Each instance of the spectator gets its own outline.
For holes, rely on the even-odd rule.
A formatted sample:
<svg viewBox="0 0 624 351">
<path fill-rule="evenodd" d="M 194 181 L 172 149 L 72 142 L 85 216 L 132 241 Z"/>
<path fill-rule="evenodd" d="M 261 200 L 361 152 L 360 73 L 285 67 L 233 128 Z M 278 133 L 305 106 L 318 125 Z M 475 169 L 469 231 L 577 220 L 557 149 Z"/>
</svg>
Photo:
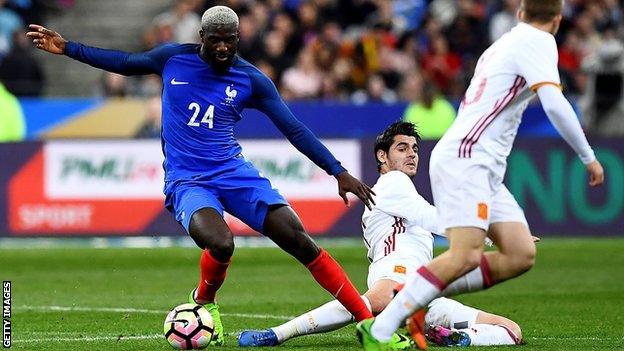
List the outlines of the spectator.
<svg viewBox="0 0 624 351">
<path fill-rule="evenodd" d="M 492 16 L 490 23 L 489 31 L 490 43 L 495 41 L 514 27 L 518 22 L 516 13 L 518 9 L 520 1 L 518 0 L 505 0 L 503 4 L 503 9 Z"/>
<path fill-rule="evenodd" d="M 279 32 L 274 30 L 268 33 L 264 38 L 264 49 L 260 60 L 264 61 L 273 67 L 276 79 L 279 81 L 283 73 L 291 64 L 292 60 L 289 55 L 286 54 L 286 44 L 284 36 Z"/>
<path fill-rule="evenodd" d="M 304 2 L 299 6 L 298 11 L 299 25 L 301 29 L 302 37 L 304 45 L 308 44 L 318 36 L 320 31 L 320 20 L 318 16 L 318 8 L 313 1 L 308 0 Z"/>
<path fill-rule="evenodd" d="M 455 79 L 460 72 L 461 66 L 461 60 L 458 54 L 450 51 L 445 36 L 439 35 L 433 38 L 432 38 L 430 50 L 422 57 L 422 69 L 433 82 L 442 92 L 447 94 L 451 92 Z"/>
<path fill-rule="evenodd" d="M 194 0 L 176 0 L 174 8 L 155 17 L 152 24 L 157 28 L 168 27 L 172 28 L 173 37 L 173 41 L 179 43 L 199 43 L 199 36 L 197 28 L 200 27 L 200 17 L 194 11 L 196 4 Z"/>
<path fill-rule="evenodd" d="M 588 75 L 586 90 L 581 101 L 586 126 L 591 133 L 603 136 L 624 136 L 624 47 L 621 41 L 616 37 L 614 32 L 610 31 L 607 38 L 594 54 L 588 56 L 582 63 L 582 68 Z"/>
<path fill-rule="evenodd" d="M 374 74 L 370 76 L 366 85 L 366 90 L 357 90 L 352 96 L 351 100 L 356 104 L 361 104 L 369 102 L 380 102 L 389 104 L 394 103 L 398 100 L 396 93 L 392 90 L 388 88 L 382 76 L 378 74 Z"/>
<path fill-rule="evenodd" d="M 25 119 L 20 104 L 16 97 L 7 90 L 0 81 L 0 142 L 12 142 L 24 140 L 26 133 Z"/>
<path fill-rule="evenodd" d="M 35 59 L 32 53 L 32 48 L 29 44 L 28 38 L 20 31 L 13 32 L 13 42 L 12 49 L 6 57 L 0 63 L 0 79 L 4 82 L 6 89 L 16 96 L 40 96 L 43 88 L 44 79 L 44 75 L 41 67 L 39 61 Z"/>
<path fill-rule="evenodd" d="M 306 99 L 318 97 L 321 91 L 323 78 L 322 73 L 316 65 L 313 54 L 310 49 L 301 51 L 298 57 L 297 64 L 293 67 L 286 70 L 283 77 L 281 86 L 283 95 L 292 99 Z"/>
<path fill-rule="evenodd" d="M 418 73 L 414 72 L 408 76 L 403 87 L 404 97 L 409 98 L 411 102 L 404 112 L 403 119 L 416 125 L 423 140 L 438 140 L 451 125 L 456 115 L 455 109 L 451 103 L 445 99 L 442 95 L 438 94 L 434 86 L 430 84 L 424 84 L 422 79 Z"/>
<path fill-rule="evenodd" d="M 582 45 L 579 37 L 575 30 L 571 30 L 565 38 L 563 44 L 559 46 L 559 67 L 561 75 L 561 82 L 568 92 L 576 94 L 583 90 L 584 84 L 583 74 L 580 69 L 583 58 Z"/>
<path fill-rule="evenodd" d="M 145 111 L 145 120 L 144 122 L 136 133 L 135 138 L 161 138 L 161 99 L 159 95 L 150 97 L 146 102 Z"/>
<path fill-rule="evenodd" d="M 101 79 L 100 95 L 111 98 L 125 98 L 128 94 L 128 78 L 122 75 L 110 72 L 104 72 Z"/>
<path fill-rule="evenodd" d="M 260 57 L 262 49 L 261 34 L 257 30 L 258 27 L 256 19 L 250 14 L 246 14 L 239 16 L 240 25 L 239 48 L 240 55 L 250 62 L 256 63 Z"/>
<path fill-rule="evenodd" d="M 13 32 L 21 30 L 19 29 L 24 28 L 24 24 L 21 18 L 13 11 L 6 7 L 6 0 L 0 0 L 0 60 L 9 53 L 12 47 L 13 39 Z"/>
</svg>

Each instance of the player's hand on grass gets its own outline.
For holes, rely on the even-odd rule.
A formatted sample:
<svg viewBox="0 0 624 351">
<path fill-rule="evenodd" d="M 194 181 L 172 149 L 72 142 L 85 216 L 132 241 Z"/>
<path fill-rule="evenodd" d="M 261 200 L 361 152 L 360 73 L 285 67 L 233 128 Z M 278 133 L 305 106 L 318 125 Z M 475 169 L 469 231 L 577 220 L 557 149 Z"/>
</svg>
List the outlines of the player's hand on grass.
<svg viewBox="0 0 624 351">
<path fill-rule="evenodd" d="M 56 32 L 39 25 L 35 24 L 29 24 L 30 31 L 25 34 L 31 39 L 37 48 L 54 54 L 63 54 L 67 41 L 60 34 Z"/>
<path fill-rule="evenodd" d="M 598 160 L 594 160 L 594 161 L 586 165 L 587 171 L 588 172 L 590 177 L 589 184 L 591 187 L 597 186 L 603 183 L 604 181 L 604 172 L 603 168 Z"/>
<path fill-rule="evenodd" d="M 372 209 L 371 204 L 375 204 L 374 200 L 372 196 L 375 195 L 371 188 L 357 179 L 352 176 L 346 171 L 345 171 L 335 176 L 338 182 L 338 186 L 339 194 L 343 199 L 347 207 L 349 207 L 350 203 L 346 193 L 350 192 L 356 195 L 366 206 L 369 210 Z"/>
</svg>

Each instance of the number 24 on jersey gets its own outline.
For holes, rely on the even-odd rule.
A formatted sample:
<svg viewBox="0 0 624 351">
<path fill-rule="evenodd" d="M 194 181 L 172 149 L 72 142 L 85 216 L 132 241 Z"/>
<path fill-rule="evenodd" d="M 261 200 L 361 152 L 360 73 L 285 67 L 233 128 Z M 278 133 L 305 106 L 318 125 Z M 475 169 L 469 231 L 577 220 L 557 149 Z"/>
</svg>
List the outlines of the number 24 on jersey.
<svg viewBox="0 0 624 351">
<path fill-rule="evenodd" d="M 196 121 L 201 111 L 201 106 L 195 102 L 191 102 L 188 107 L 188 110 L 194 111 L 187 125 L 194 127 L 199 127 L 202 123 L 206 123 L 209 129 L 213 129 L 214 113 L 214 105 L 209 105 L 204 114 L 200 122 Z"/>
</svg>

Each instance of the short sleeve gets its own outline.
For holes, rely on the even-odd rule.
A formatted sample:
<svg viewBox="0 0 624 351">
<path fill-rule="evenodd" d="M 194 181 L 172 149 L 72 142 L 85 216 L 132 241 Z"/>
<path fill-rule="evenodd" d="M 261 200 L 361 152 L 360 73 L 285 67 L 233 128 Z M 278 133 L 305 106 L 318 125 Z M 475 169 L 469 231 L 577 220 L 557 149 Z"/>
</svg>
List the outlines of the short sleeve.
<svg viewBox="0 0 624 351">
<path fill-rule="evenodd" d="M 549 84 L 561 87 L 559 72 L 557 67 L 558 63 L 558 53 L 556 43 L 553 36 L 544 32 L 531 32 L 526 35 L 521 43 L 515 47 L 513 56 L 519 75 L 523 77 L 531 89 L 535 91 L 542 85 Z"/>
</svg>

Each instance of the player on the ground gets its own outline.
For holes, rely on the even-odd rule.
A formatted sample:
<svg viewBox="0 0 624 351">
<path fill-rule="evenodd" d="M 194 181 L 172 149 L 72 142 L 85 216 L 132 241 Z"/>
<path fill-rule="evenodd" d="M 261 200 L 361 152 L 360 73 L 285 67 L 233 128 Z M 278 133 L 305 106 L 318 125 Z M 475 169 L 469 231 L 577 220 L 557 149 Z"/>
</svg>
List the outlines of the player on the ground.
<svg viewBox="0 0 624 351">
<path fill-rule="evenodd" d="M 518 14 L 520 23 L 488 48 L 479 59 L 474 75 L 460 107 L 457 118 L 433 150 L 430 162 L 430 177 L 434 200 L 442 226 L 450 242 L 449 250 L 422 267 L 408 281 L 405 287 L 377 318 L 360 322 L 357 328 L 365 350 L 385 350 L 393 333 L 405 319 L 437 297 L 484 289 L 503 281 L 517 276 L 530 269 L 534 264 L 535 246 L 523 212 L 511 194 L 503 184 L 506 162 L 524 110 L 529 100 L 537 94 L 550 120 L 587 167 L 590 187 L 600 185 L 604 179 L 603 171 L 584 135 L 573 109 L 562 93 L 557 66 L 558 53 L 554 36 L 562 18 L 562 0 L 522 0 Z M 411 334 L 421 341 L 424 330 L 422 312 L 413 315 Z M 494 241 L 499 251 L 483 253 L 483 243 L 486 235 Z"/>
<path fill-rule="evenodd" d="M 245 107 L 255 108 L 265 113 L 296 148 L 329 174 L 336 177 L 340 195 L 348 206 L 347 192 L 355 193 L 368 207 L 372 201 L 370 188 L 350 175 L 311 131 L 298 121 L 283 101 L 269 78 L 236 54 L 239 40 L 239 18 L 232 9 L 221 5 L 207 9 L 202 18 L 200 34 L 202 44 L 170 44 L 142 53 L 129 53 L 92 47 L 63 39 L 58 33 L 38 25 L 31 25 L 28 34 L 37 48 L 55 54 L 62 54 L 95 67 L 124 75 L 157 74 L 163 77 L 162 112 L 162 146 L 164 157 L 166 206 L 203 251 L 200 262 L 200 278 L 198 286 L 191 294 L 190 300 L 205 305 L 214 317 L 217 336 L 212 344 L 223 344 L 223 330 L 214 296 L 223 283 L 234 248 L 233 235 L 223 218 L 223 210 L 228 212 L 271 239 L 308 268 L 317 282 L 333 295 L 359 320 L 373 316 L 341 267 L 327 252 L 317 246 L 304 230 L 301 221 L 285 200 L 243 155 L 241 147 L 233 135 L 233 129 Z"/>
<path fill-rule="evenodd" d="M 376 184 L 372 188 L 376 195 L 376 204 L 371 210 L 365 209 L 362 219 L 364 241 L 368 249 L 368 258 L 370 262 L 367 284 L 369 289 L 363 296 L 375 315 L 380 313 L 391 300 L 394 288 L 405 283 L 407 276 L 415 274 L 417 268 L 431 261 L 433 253 L 433 238 L 431 232 L 439 231 L 436 209 L 420 196 L 411 180 L 417 174 L 419 137 L 414 124 L 407 122 L 397 122 L 392 124 L 376 138 L 374 152 L 380 176 Z M 447 298 L 438 298 L 430 302 L 425 324 L 430 327 L 427 334 L 429 340 L 439 345 L 450 346 L 489 345 L 514 345 L 521 341 L 521 328 L 514 322 L 506 318 L 472 308 Z M 263 331 L 243 331 L 239 337 L 239 346 L 276 346 L 296 336 L 333 331 L 353 322 L 353 316 L 334 300 L 283 324 Z M 398 349 L 409 346 L 409 342 L 395 333 L 392 342 L 392 349 Z"/>
</svg>

